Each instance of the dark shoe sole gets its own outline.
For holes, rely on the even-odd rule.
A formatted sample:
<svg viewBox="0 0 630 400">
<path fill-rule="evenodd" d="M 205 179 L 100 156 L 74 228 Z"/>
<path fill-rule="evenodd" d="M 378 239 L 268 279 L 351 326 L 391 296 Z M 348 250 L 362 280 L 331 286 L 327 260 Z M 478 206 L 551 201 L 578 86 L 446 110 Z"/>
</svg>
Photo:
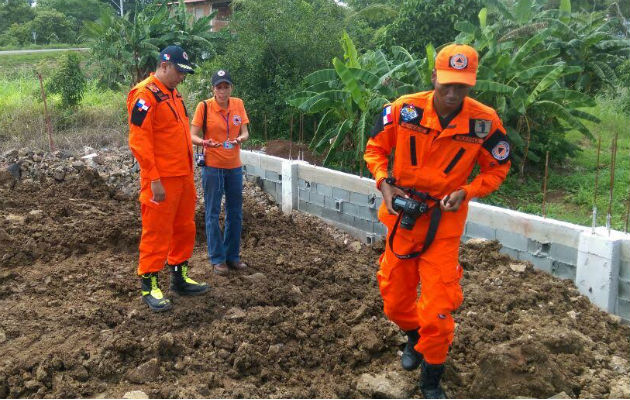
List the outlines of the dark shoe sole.
<svg viewBox="0 0 630 400">
<path fill-rule="evenodd" d="M 194 292 L 180 291 L 172 287 L 171 286 L 170 291 L 175 293 L 180 296 L 198 296 L 206 293 L 209 291 L 209 287 L 207 285 L 204 290 L 196 291 Z"/>
<path fill-rule="evenodd" d="M 169 310 L 172 309 L 172 302 L 169 301 L 166 306 L 160 307 L 156 307 L 152 306 L 148 300 L 147 301 L 143 295 L 142 298 L 142 299 L 144 303 L 146 303 L 150 310 L 154 312 L 164 312 Z"/>
</svg>

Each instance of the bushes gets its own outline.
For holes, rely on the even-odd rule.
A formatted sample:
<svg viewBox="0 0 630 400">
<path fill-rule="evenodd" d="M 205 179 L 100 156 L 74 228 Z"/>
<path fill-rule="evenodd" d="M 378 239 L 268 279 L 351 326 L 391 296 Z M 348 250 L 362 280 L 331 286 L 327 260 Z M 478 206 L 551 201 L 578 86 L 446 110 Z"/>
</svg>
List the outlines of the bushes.
<svg viewBox="0 0 630 400">
<path fill-rule="evenodd" d="M 63 63 L 53 76 L 47 83 L 47 90 L 52 94 L 61 94 L 61 108 L 71 108 L 76 106 L 81 102 L 86 86 L 86 79 L 80 67 L 80 61 L 78 55 L 73 52 L 67 54 Z"/>
</svg>

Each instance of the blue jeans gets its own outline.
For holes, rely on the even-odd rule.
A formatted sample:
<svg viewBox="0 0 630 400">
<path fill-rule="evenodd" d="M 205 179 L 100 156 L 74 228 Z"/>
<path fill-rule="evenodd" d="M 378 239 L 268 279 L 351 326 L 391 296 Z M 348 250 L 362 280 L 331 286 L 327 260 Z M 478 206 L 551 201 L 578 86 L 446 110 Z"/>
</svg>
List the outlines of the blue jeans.
<svg viewBox="0 0 630 400">
<path fill-rule="evenodd" d="M 216 264 L 227 262 L 240 262 L 240 239 L 242 226 L 243 182 L 242 168 L 226 169 L 210 167 L 202 167 L 202 183 L 204 192 L 205 214 L 205 223 L 208 255 L 211 263 Z M 225 205 L 226 211 L 224 233 L 222 233 L 219 224 L 222 197 L 225 192 Z"/>
</svg>

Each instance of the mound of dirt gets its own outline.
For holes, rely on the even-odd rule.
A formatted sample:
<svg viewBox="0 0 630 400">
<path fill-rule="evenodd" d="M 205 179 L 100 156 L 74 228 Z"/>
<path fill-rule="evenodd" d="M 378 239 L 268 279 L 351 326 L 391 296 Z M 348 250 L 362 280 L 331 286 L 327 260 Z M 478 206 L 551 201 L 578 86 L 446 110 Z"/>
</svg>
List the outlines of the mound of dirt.
<svg viewBox="0 0 630 400">
<path fill-rule="evenodd" d="M 381 247 L 366 247 L 312 217 L 297 213 L 285 216 L 258 187 L 246 184 L 242 258 L 250 264 L 250 270 L 225 276 L 213 275 L 207 260 L 201 223 L 191 266 L 193 278 L 210 283 L 208 295 L 192 298 L 173 297 L 174 309 L 166 314 L 151 314 L 139 298 L 139 281 L 135 274 L 140 223 L 138 201 L 113 191 L 100 176 L 87 172 L 76 180 L 0 187 L 0 343 L 0 397 L 120 397 L 134 390 L 159 398 L 229 398 L 420 397 L 417 385 L 419 373 L 402 371 L 398 360 L 404 339 L 400 331 L 384 317 L 375 275 Z M 497 242 L 470 241 L 461 248 L 465 302 L 455 316 L 458 326 L 443 385 L 453 397 L 548 397 L 562 392 L 569 397 L 629 397 L 630 328 L 592 306 L 570 281 L 559 280 L 500 254 Z M 169 297 L 167 272 L 161 274 L 162 286 Z M 204 221 L 200 206 L 196 221 Z"/>
<path fill-rule="evenodd" d="M 292 141 L 281 139 L 269 140 L 260 150 L 266 154 L 287 159 L 297 160 L 300 159 L 308 162 L 314 165 L 322 165 L 323 156 L 315 154 L 309 149 L 307 144 L 291 142 Z"/>
</svg>

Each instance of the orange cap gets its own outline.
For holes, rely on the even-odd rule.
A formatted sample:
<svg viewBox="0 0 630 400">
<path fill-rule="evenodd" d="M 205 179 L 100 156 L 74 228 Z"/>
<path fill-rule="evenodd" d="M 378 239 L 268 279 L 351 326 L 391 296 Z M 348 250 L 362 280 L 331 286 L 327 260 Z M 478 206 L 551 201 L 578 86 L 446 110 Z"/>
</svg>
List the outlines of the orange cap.
<svg viewBox="0 0 630 400">
<path fill-rule="evenodd" d="M 475 49 L 470 46 L 466 45 L 451 44 L 443 48 L 437 55 L 435 62 L 435 67 L 437 75 L 437 80 L 439 84 L 451 84 L 456 83 L 474 86 L 476 82 L 476 75 L 478 64 L 478 55 Z"/>
</svg>

